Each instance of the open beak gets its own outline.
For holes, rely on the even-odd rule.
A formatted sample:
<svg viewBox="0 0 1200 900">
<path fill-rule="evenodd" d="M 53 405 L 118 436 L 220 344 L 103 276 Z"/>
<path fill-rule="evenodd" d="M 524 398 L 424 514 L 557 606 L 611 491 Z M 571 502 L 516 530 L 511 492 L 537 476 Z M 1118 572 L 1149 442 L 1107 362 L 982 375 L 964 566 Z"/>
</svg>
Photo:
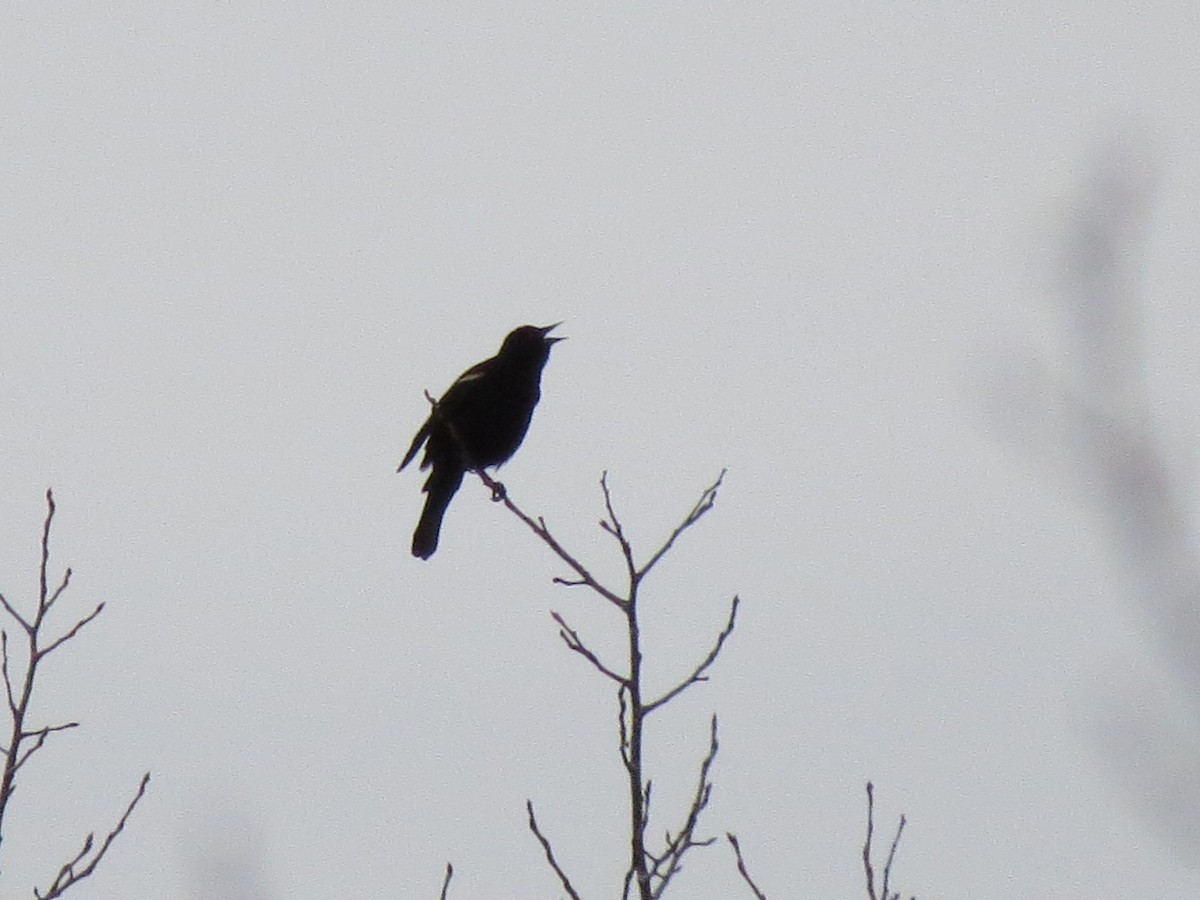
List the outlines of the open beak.
<svg viewBox="0 0 1200 900">
<path fill-rule="evenodd" d="M 562 321 L 543 327 L 540 330 L 542 333 L 546 343 L 552 345 L 552 344 L 567 339 L 564 337 L 551 337 L 547 336 L 550 331 L 562 324 Z"/>
</svg>

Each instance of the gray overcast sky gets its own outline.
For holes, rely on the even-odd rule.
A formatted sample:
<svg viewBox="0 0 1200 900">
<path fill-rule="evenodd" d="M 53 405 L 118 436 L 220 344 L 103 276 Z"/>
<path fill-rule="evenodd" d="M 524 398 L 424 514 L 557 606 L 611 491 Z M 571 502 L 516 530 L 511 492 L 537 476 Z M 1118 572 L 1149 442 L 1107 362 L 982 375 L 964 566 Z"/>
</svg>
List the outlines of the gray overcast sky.
<svg viewBox="0 0 1200 900">
<path fill-rule="evenodd" d="M 407 555 L 421 481 L 393 469 L 436 393 L 518 324 L 566 320 L 528 441 L 502 474 L 513 494 L 607 575 L 620 564 L 596 527 L 605 468 L 633 539 L 649 550 L 725 465 L 731 470 L 717 506 L 646 586 L 651 680 L 663 684 L 702 654 L 735 591 L 744 598 L 741 622 L 710 683 L 686 696 L 650 737 L 659 810 L 688 791 L 713 710 L 723 726 L 709 830 L 735 832 L 770 897 L 859 896 L 864 780 L 875 779 L 883 824 L 907 812 L 899 885 L 923 898 L 1181 897 L 1193 895 L 1200 815 L 1156 796 L 1129 723 L 1178 730 L 1183 779 L 1197 780 L 1196 702 L 1172 675 L 1139 591 L 1148 591 L 1066 458 L 1048 466 L 988 410 L 1006 359 L 1050 342 L 1055 289 L 1052 255 L 1112 133 L 1133 137 L 1129 168 L 1154 180 L 1137 257 L 1151 402 L 1168 454 L 1188 473 L 1196 460 L 1194 298 L 1200 146 L 1197 12 L 1187 4 L 897 3 L 839 4 L 306 4 L 214 2 L 10 4 L 2 14 L 0 204 L 0 589 L 15 602 L 32 598 L 43 490 L 58 496 L 57 561 L 76 570 L 64 616 L 105 599 L 106 613 L 46 670 L 38 717 L 84 724 L 48 743 L 22 782 L 1 857 L 7 895 L 45 883 L 86 831 L 108 826 L 146 768 L 156 779 L 121 841 L 83 892 L 93 898 L 435 897 L 445 860 L 456 862 L 455 898 L 557 896 L 523 816 L 527 797 L 587 897 L 618 893 L 625 822 L 610 689 L 559 643 L 547 610 L 558 609 L 603 646 L 619 625 L 593 598 L 549 583 L 563 569 L 472 482 L 450 508 L 439 553 L 426 564 Z M 744 897 L 725 847 L 691 859 L 679 896 Z"/>
</svg>

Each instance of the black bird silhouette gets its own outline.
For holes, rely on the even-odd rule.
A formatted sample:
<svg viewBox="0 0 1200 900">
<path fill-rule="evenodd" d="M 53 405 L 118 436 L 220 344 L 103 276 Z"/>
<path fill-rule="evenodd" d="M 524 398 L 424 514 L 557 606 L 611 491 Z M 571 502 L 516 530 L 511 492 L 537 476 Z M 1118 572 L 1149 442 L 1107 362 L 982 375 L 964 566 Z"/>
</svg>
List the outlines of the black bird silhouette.
<svg viewBox="0 0 1200 900">
<path fill-rule="evenodd" d="M 465 471 L 500 465 L 515 453 L 525 436 L 540 395 L 540 378 L 553 344 L 565 338 L 547 336 L 559 323 L 545 327 L 521 326 L 506 336 L 498 354 L 467 369 L 447 390 L 416 435 L 397 471 L 402 470 L 426 444 L 420 469 L 433 468 L 422 489 L 428 495 L 412 541 L 412 555 L 426 560 L 436 551 L 442 519 L 449 502 L 460 487 Z"/>
</svg>

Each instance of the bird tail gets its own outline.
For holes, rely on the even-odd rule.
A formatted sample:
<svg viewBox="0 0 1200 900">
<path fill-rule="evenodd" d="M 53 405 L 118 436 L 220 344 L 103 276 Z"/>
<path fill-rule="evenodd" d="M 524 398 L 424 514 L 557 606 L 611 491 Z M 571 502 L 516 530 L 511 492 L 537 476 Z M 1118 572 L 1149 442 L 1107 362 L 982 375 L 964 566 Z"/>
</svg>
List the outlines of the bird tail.
<svg viewBox="0 0 1200 900">
<path fill-rule="evenodd" d="M 412 555 L 427 560 L 437 549 L 442 520 L 450 501 L 461 485 L 464 472 L 458 468 L 447 472 L 435 467 L 427 480 L 423 489 L 428 495 L 419 521 L 414 532 L 412 542 Z"/>
</svg>

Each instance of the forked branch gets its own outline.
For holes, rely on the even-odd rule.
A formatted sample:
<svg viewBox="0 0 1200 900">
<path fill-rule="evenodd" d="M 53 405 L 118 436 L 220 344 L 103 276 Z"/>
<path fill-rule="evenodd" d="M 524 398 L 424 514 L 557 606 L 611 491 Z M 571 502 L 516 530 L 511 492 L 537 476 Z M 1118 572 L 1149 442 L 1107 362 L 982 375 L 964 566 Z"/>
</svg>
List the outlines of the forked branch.
<svg viewBox="0 0 1200 900">
<path fill-rule="evenodd" d="M 98 847 L 94 847 L 94 833 L 89 833 L 77 855 L 61 867 L 54 881 L 44 893 L 35 888 L 34 893 L 37 900 L 51 900 L 62 896 L 67 889 L 91 875 L 104 857 L 115 839 L 123 830 L 131 814 L 144 795 L 151 776 L 147 771 L 143 776 L 136 793 L 127 806 L 115 827 L 108 833 Z"/>
<path fill-rule="evenodd" d="M 600 481 L 606 515 L 599 525 L 617 542 L 628 576 L 627 592 L 623 596 L 599 582 L 583 564 L 554 538 L 543 519 L 529 516 L 512 500 L 504 486 L 464 460 L 465 467 L 473 470 L 492 493 L 493 500 L 501 502 L 536 535 L 573 571 L 575 577 L 553 579 L 564 586 L 586 586 L 621 612 L 627 641 L 627 664 L 615 667 L 604 661 L 558 611 L 550 613 L 568 650 L 582 657 L 603 676 L 617 684 L 619 751 L 627 782 L 630 827 L 629 862 L 624 878 L 623 896 L 647 900 L 659 899 L 680 870 L 686 854 L 693 848 L 712 844 L 716 838 L 697 838 L 700 819 L 709 802 L 713 786 L 710 774 L 718 749 L 716 716 L 712 716 L 709 747 L 701 763 L 696 788 L 679 831 L 666 831 L 661 849 L 652 852 L 647 846 L 651 784 L 643 769 L 644 722 L 647 714 L 668 704 L 691 686 L 707 680 L 709 671 L 733 632 L 740 600 L 734 596 L 727 621 L 702 660 L 682 679 L 658 698 L 648 702 L 643 699 L 641 627 L 638 615 L 638 594 L 641 581 L 662 559 L 680 537 L 712 508 L 726 471 L 704 490 L 700 498 L 643 566 L 636 566 L 634 551 L 617 512 L 605 472 Z M 548 863 L 569 897 L 578 899 L 578 893 L 555 856 L 550 841 L 538 826 L 532 802 L 527 800 L 528 826 L 543 848 Z"/>
<path fill-rule="evenodd" d="M 891 892 L 890 885 L 892 870 L 899 842 L 906 824 L 906 817 L 901 815 L 883 867 L 881 880 L 877 888 L 876 879 L 876 870 L 872 859 L 873 853 L 872 845 L 874 826 L 874 807 L 873 784 L 868 782 L 866 788 L 868 807 L 866 837 L 862 852 L 862 856 L 869 900 L 900 900 L 901 896 L 899 892 Z"/>
<path fill-rule="evenodd" d="M 3 680 L 6 705 L 11 725 L 7 744 L 1 749 L 3 769 L 0 775 L 0 842 L 4 838 L 3 828 L 6 813 L 16 787 L 17 775 L 53 734 L 79 727 L 76 721 L 30 728 L 27 724 L 35 683 L 41 664 L 55 651 L 74 638 L 104 610 L 102 602 L 55 638 L 47 640 L 42 632 L 48 616 L 70 584 L 71 569 L 67 568 L 56 585 L 51 588 L 49 579 L 50 537 L 56 508 L 52 491 L 46 491 L 47 511 L 41 533 L 38 600 L 32 615 L 25 615 L 0 593 L 0 605 L 25 636 L 23 652 L 15 654 L 6 630 L 0 629 L 0 676 Z M 117 823 L 97 845 L 95 833 L 88 834 L 78 852 L 59 869 L 52 883 L 43 891 L 34 888 L 34 896 L 42 900 L 60 897 L 68 889 L 93 873 L 127 823 L 134 809 L 145 794 L 150 776 L 147 772 Z"/>
<path fill-rule="evenodd" d="M 695 835 L 701 814 L 709 802 L 713 786 L 710 777 L 710 770 L 718 750 L 717 716 L 711 718 L 709 748 L 701 764 L 697 784 L 684 825 L 674 836 L 666 832 L 664 849 L 656 855 L 651 854 L 651 867 L 650 874 L 653 884 L 652 898 L 660 898 L 674 875 L 680 870 L 685 854 L 694 847 L 711 845 L 717 838 L 696 839 Z"/>
<path fill-rule="evenodd" d="M 722 484 L 727 470 L 722 469 L 717 479 L 704 492 L 693 508 L 679 525 L 673 531 L 666 541 L 654 554 L 637 572 L 637 578 L 640 582 L 672 547 L 677 539 L 709 511 L 715 503 L 718 491 Z"/>
</svg>

